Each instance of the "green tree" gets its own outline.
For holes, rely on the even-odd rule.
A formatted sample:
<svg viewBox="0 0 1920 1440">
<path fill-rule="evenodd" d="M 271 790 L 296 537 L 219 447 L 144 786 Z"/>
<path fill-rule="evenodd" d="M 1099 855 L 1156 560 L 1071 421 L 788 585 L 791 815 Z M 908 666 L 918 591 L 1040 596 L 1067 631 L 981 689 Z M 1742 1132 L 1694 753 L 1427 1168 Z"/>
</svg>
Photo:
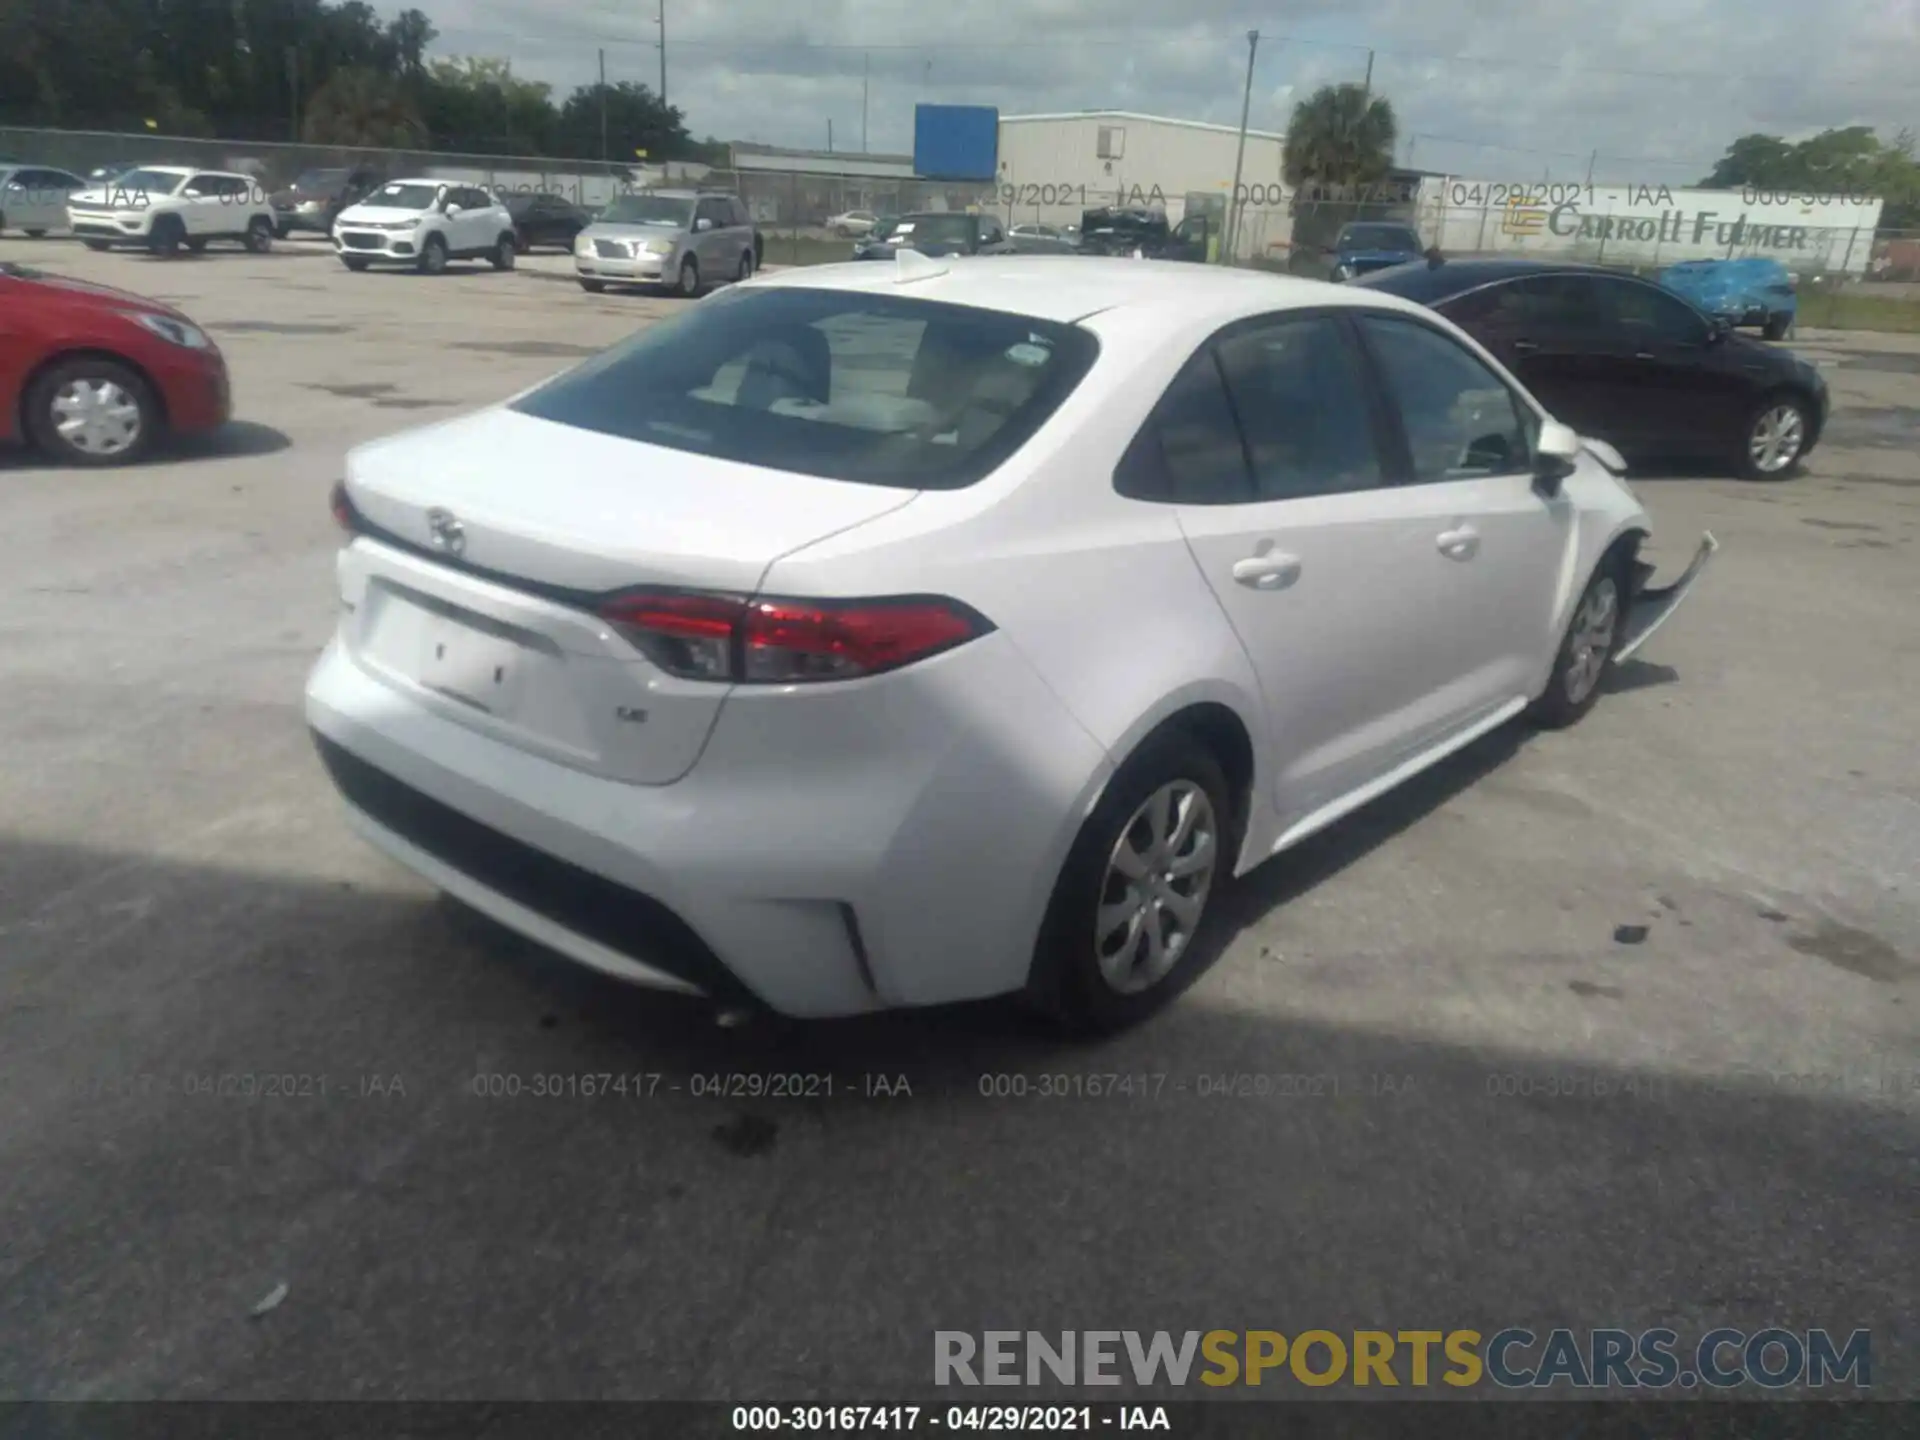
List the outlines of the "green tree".
<svg viewBox="0 0 1920 1440">
<path fill-rule="evenodd" d="M 648 160 L 683 159 L 688 139 L 679 110 L 661 103 L 656 93 L 644 84 L 625 81 L 603 87 L 597 84 L 576 88 L 561 105 L 555 130 L 557 147 L 566 156 L 599 157 L 603 97 L 605 109 L 608 159 L 632 163 L 638 150 L 645 149 Z"/>
<path fill-rule="evenodd" d="M 304 117 L 301 139 L 310 144 L 359 149 L 415 149 L 427 143 L 427 127 L 394 78 L 368 68 L 349 68 L 336 71 L 314 94 Z"/>
<path fill-rule="evenodd" d="M 1285 138 L 1283 171 L 1286 182 L 1295 188 L 1310 187 L 1323 191 L 1336 187 L 1364 185 L 1383 180 L 1392 169 L 1398 124 L 1389 100 L 1374 96 L 1361 84 L 1345 83 L 1323 87 L 1295 106 Z"/>
<path fill-rule="evenodd" d="M 1883 141 L 1869 126 L 1830 129 L 1796 143 L 1758 133 L 1737 138 L 1701 184 L 1704 188 L 1729 189 L 1753 188 L 1764 191 L 1835 197 L 1870 195 L 1883 199 L 1882 226 L 1899 230 L 1920 225 L 1920 164 L 1915 161 L 1913 134 L 1903 130 L 1891 141 Z"/>
</svg>

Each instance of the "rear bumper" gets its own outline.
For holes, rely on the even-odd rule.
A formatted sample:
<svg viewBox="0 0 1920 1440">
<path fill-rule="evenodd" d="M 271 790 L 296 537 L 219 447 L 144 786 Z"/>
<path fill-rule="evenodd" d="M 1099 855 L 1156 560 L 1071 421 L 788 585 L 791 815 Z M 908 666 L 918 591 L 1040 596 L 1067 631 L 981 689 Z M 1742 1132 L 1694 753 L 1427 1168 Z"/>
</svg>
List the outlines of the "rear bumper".
<svg viewBox="0 0 1920 1440">
<path fill-rule="evenodd" d="M 891 677 L 777 695 L 736 693 L 725 702 L 696 769 L 674 785 L 640 786 L 603 778 L 509 745 L 436 711 L 364 669 L 337 639 L 317 664 L 307 688 L 307 718 L 357 830 L 398 861 L 535 941 L 617 977 L 758 1004 L 793 1017 L 825 1017 L 986 997 L 1022 987 L 1059 866 L 1109 763 L 1003 635 L 996 634 Z"/>
</svg>

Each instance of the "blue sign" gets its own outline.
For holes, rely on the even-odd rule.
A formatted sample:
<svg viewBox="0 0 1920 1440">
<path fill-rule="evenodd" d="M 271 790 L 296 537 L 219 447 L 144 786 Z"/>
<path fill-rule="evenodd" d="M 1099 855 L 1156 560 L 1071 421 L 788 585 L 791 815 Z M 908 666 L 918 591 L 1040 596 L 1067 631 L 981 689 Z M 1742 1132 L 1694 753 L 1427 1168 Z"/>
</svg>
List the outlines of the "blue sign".
<svg viewBox="0 0 1920 1440">
<path fill-rule="evenodd" d="M 918 104 L 915 115 L 914 169 L 918 176 L 929 179 L 985 182 L 998 178 L 998 107 Z"/>
</svg>

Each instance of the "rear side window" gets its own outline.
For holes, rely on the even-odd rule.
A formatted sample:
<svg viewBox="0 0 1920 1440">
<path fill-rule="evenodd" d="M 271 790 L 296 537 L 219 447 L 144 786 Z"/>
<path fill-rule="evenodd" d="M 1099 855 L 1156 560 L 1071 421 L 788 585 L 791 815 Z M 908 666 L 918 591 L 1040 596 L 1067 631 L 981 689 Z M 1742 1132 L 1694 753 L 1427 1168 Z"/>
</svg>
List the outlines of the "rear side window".
<svg viewBox="0 0 1920 1440">
<path fill-rule="evenodd" d="M 1124 456 L 1115 474 L 1115 489 L 1127 498 L 1190 505 L 1245 504 L 1254 498 L 1245 449 L 1219 365 L 1211 344 L 1202 347 L 1177 375 Z"/>
<path fill-rule="evenodd" d="M 904 489 L 958 489 L 976 482 L 1011 457 L 1079 384 L 1099 352 L 1094 336 L 1082 328 L 961 306 L 891 296 L 797 288 L 721 292 L 570 371 L 514 404 L 515 411 L 571 427 L 776 470 Z"/>
</svg>

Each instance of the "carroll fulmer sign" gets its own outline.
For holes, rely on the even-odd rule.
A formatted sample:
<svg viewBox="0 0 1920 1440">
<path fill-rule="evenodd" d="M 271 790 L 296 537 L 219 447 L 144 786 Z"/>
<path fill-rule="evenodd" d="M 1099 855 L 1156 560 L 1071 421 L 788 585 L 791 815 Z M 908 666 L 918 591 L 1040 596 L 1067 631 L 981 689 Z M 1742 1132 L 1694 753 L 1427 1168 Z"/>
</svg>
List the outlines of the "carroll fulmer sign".
<svg viewBox="0 0 1920 1440">
<path fill-rule="evenodd" d="M 1443 251 L 1456 254 L 1516 251 L 1615 261 L 1666 264 L 1688 259 L 1767 254 L 1795 268 L 1863 273 L 1883 203 L 1877 197 L 1848 193 L 1805 195 L 1761 191 L 1677 189 L 1662 185 L 1598 187 L 1589 184 L 1495 183 L 1450 179 L 1422 186 L 1421 227 Z"/>
</svg>

